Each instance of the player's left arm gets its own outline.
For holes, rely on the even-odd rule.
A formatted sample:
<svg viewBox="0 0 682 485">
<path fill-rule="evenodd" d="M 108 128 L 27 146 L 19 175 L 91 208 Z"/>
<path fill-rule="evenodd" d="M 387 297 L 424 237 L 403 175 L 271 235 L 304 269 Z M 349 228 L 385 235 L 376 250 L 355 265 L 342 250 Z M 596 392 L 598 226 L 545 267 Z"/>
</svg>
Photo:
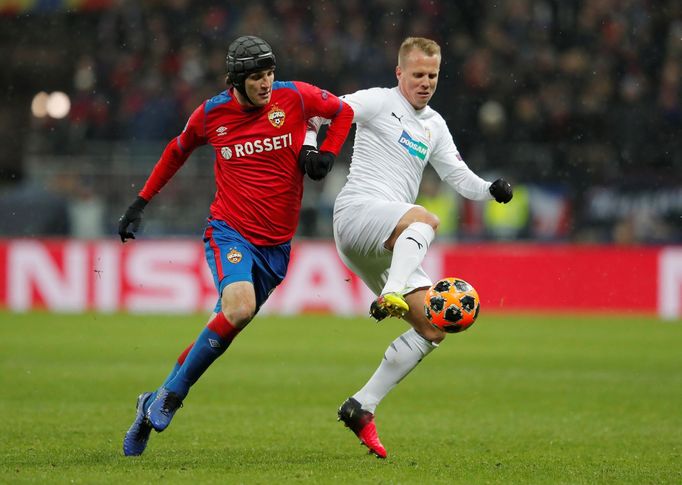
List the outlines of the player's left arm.
<svg viewBox="0 0 682 485">
<path fill-rule="evenodd" d="M 353 120 L 353 111 L 349 104 L 345 103 L 339 98 L 333 94 L 325 90 L 307 83 L 301 82 L 295 82 L 303 100 L 304 114 L 306 120 L 316 117 L 326 118 L 331 120 L 325 139 L 320 147 L 320 151 L 326 151 L 337 155 L 346 139 L 351 127 Z"/>
<path fill-rule="evenodd" d="M 351 107 L 332 94 L 315 86 L 301 82 L 295 82 L 302 98 L 305 118 L 309 120 L 315 117 L 327 118 L 331 120 L 325 139 L 318 150 L 312 145 L 304 144 L 299 159 L 302 168 L 309 177 L 315 180 L 321 180 L 332 168 L 334 161 L 346 139 L 353 121 L 353 111 Z"/>
<path fill-rule="evenodd" d="M 461 156 L 446 126 L 445 125 L 436 138 L 436 144 L 430 158 L 430 162 L 440 177 L 464 197 L 473 200 L 489 200 L 493 199 L 500 203 L 507 203 L 512 199 L 513 193 L 511 184 L 501 178 L 491 183 L 481 178 L 470 169 Z"/>
<path fill-rule="evenodd" d="M 343 102 L 349 105 L 353 111 L 353 123 L 368 123 L 382 111 L 387 97 L 385 88 L 375 88 L 364 89 L 348 94 L 339 97 Z M 308 120 L 308 127 L 304 143 L 306 145 L 317 146 L 317 136 L 320 129 L 323 124 L 328 124 L 330 120 L 320 117 L 314 117 Z"/>
</svg>

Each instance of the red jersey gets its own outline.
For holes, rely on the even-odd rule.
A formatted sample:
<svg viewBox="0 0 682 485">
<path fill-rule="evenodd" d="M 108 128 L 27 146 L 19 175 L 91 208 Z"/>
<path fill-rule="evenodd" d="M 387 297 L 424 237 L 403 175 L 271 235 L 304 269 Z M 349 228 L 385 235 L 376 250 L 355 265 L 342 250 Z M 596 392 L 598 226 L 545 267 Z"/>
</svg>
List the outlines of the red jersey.
<svg viewBox="0 0 682 485">
<path fill-rule="evenodd" d="M 260 108 L 239 105 L 232 88 L 204 102 L 191 115 L 182 133 L 168 144 L 139 195 L 148 201 L 157 194 L 183 164 L 194 149 L 204 144 L 211 144 L 216 152 L 214 168 L 217 190 L 210 208 L 210 215 L 227 223 L 254 245 L 271 246 L 291 241 L 297 227 L 303 190 L 303 174 L 298 165 L 298 156 L 303 144 L 308 118 L 319 116 L 332 120 L 320 150 L 338 154 L 352 124 L 353 112 L 349 105 L 330 93 L 305 82 L 273 82 L 270 104 Z"/>
</svg>

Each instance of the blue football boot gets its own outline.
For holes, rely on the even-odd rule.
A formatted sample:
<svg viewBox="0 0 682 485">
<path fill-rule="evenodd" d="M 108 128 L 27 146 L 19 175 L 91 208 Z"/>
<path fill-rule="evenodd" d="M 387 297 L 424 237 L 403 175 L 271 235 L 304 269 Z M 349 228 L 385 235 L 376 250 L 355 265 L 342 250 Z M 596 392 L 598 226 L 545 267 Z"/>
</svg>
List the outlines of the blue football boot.
<svg viewBox="0 0 682 485">
<path fill-rule="evenodd" d="M 146 392 L 139 395 L 136 406 L 136 414 L 135 419 L 125 436 L 123 442 L 123 451 L 125 456 L 138 456 L 142 454 L 146 447 L 152 427 L 145 415 L 144 410 L 144 406 L 146 402 L 152 394 L 152 392 Z"/>
<path fill-rule="evenodd" d="M 146 416 L 154 430 L 161 432 L 167 428 L 171 421 L 175 413 L 182 405 L 183 398 L 179 395 L 163 387 L 161 387 L 158 391 L 155 399 L 148 408 Z"/>
</svg>

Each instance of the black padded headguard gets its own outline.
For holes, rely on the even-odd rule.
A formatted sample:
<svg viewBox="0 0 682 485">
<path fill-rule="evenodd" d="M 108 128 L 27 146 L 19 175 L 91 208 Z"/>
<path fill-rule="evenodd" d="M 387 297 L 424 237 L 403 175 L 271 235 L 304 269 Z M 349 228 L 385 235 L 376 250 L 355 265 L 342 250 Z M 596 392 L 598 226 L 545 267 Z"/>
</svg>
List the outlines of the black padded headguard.
<svg viewBox="0 0 682 485">
<path fill-rule="evenodd" d="M 228 77 L 229 82 L 243 95 L 246 96 L 244 81 L 249 74 L 271 68 L 276 65 L 276 59 L 271 47 L 267 42 L 260 38 L 255 36 L 241 36 L 232 42 L 229 47 L 226 60 Z"/>
</svg>

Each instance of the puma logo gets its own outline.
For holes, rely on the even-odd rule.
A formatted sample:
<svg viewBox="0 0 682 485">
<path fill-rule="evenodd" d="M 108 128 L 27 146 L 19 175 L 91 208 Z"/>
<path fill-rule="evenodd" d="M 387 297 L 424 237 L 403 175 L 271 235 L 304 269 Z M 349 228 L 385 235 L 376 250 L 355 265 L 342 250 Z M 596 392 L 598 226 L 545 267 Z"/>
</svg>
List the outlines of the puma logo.
<svg viewBox="0 0 682 485">
<path fill-rule="evenodd" d="M 400 116 L 401 117 L 397 116 L 394 112 L 391 112 L 391 116 L 395 117 L 399 122 L 400 123 L 402 124 L 401 119 L 404 115 Z"/>
<path fill-rule="evenodd" d="M 423 244 L 422 244 L 415 239 L 411 237 L 407 237 L 406 240 L 411 240 L 415 242 L 418 246 L 418 249 L 421 250 L 423 246 Z"/>
</svg>

